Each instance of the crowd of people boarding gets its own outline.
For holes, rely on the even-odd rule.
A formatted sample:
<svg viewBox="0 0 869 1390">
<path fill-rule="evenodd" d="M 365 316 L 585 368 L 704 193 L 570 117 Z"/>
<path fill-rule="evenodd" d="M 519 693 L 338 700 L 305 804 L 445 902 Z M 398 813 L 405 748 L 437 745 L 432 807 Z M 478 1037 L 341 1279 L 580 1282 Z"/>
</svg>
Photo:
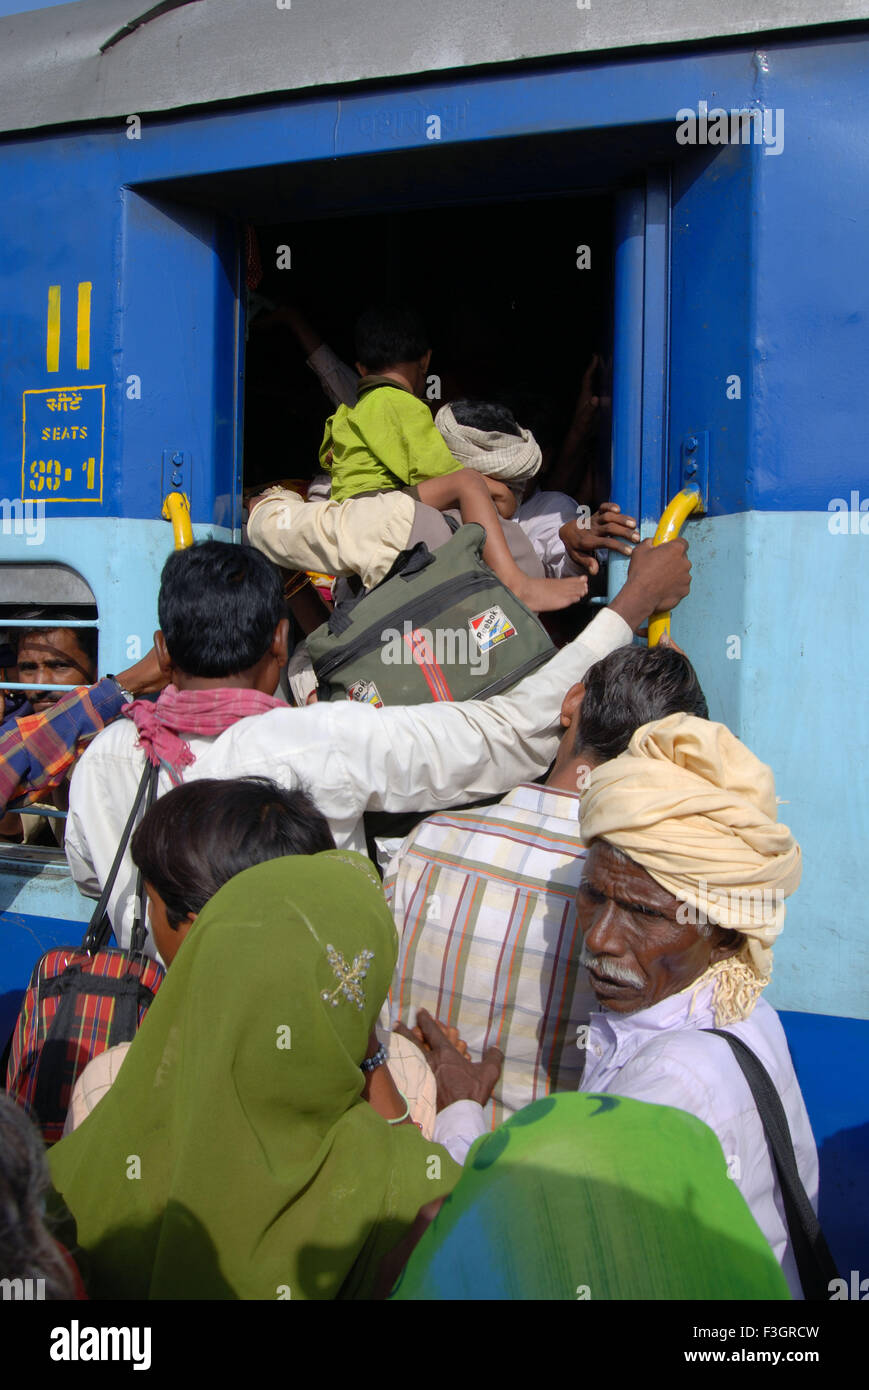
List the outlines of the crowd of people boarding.
<svg viewBox="0 0 869 1390">
<path fill-rule="evenodd" d="M 685 541 L 653 547 L 616 505 L 536 488 L 542 451 L 503 401 L 456 400 L 432 410 L 423 398 L 431 347 L 414 312 L 389 304 L 359 319 L 356 372 L 315 341 L 310 357 L 334 403 L 311 484 L 284 481 L 250 498 L 244 545 L 208 540 L 170 554 L 161 573 L 154 650 L 126 672 L 96 680 L 96 654 L 60 619 L 17 635 L 18 676 L 35 682 L 29 707 L 8 710 L 0 732 L 0 835 L 25 839 L 29 804 L 63 793 L 66 858 L 80 892 L 105 906 L 118 951 L 158 964 L 152 999 L 132 1037 L 116 1043 L 105 1026 L 78 1057 L 53 1142 L 46 1148 L 39 1086 L 17 1086 L 13 1048 L 8 1098 L 0 1098 L 0 1276 L 44 1279 L 53 1298 L 204 1299 L 738 1299 L 803 1297 L 801 1256 L 770 1130 L 739 1050 L 753 1054 L 779 1101 L 805 1200 L 816 1210 L 819 1161 L 780 1019 L 764 998 L 788 897 L 801 880 L 800 848 L 778 816 L 773 774 L 710 710 L 691 662 L 672 641 L 649 648 L 638 635 L 653 614 L 675 608 L 691 588 Z M 531 614 L 573 611 L 613 549 L 631 556 L 623 588 L 547 660 L 491 698 L 403 705 L 322 697 L 304 639 L 291 646 L 286 573 L 334 577 L 333 596 L 361 603 L 423 545 L 433 554 L 472 523 L 484 528 L 484 564 Z M 370 812 L 403 819 L 378 868 L 364 826 Z M 39 685 L 85 677 L 73 692 L 40 698 Z"/>
</svg>

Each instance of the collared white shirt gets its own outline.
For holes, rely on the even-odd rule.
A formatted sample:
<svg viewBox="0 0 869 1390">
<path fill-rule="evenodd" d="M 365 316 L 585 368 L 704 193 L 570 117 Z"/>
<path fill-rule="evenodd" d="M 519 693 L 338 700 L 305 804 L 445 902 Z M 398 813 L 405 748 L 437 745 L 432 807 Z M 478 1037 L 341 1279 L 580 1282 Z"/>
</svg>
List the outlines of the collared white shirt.
<svg viewBox="0 0 869 1390">
<path fill-rule="evenodd" d="M 215 738 L 190 737 L 188 741 L 196 762 L 185 770 L 184 779 L 268 776 L 285 787 L 306 789 L 328 821 L 338 846 L 366 852 L 362 816 L 365 811 L 421 812 L 501 794 L 524 779 L 542 774 L 558 750 L 560 704 L 568 688 L 582 679 L 590 665 L 631 640 L 631 628 L 615 613 L 604 609 L 579 636 L 511 690 L 487 701 L 444 702 L 378 709 L 353 701 L 314 704 L 301 709 L 281 708 L 240 720 Z M 72 874 L 83 894 L 96 897 L 107 878 L 145 764 L 134 724 L 123 718 L 97 736 L 78 763 L 72 776 L 65 848 Z M 136 873 L 127 850 L 109 901 L 109 913 L 121 945 L 130 943 Z M 160 772 L 157 796 L 171 788 L 167 774 Z"/>
<path fill-rule="evenodd" d="M 433 1141 L 441 1144 L 458 1164 L 464 1165 L 470 1147 L 487 1129 L 483 1108 L 475 1101 L 463 1100 L 452 1103 L 439 1112 L 435 1123 Z"/>
<path fill-rule="evenodd" d="M 522 503 L 513 518 L 525 533 L 542 563 L 547 576 L 557 578 L 583 575 L 588 572 L 571 559 L 559 534 L 560 529 L 569 522 L 577 520 L 578 508 L 574 500 L 562 492 L 540 491 Z"/>
<path fill-rule="evenodd" d="M 695 992 L 692 986 L 630 1016 L 604 1011 L 592 1015 L 589 1030 L 586 1067 L 581 1089 L 586 1092 L 603 1092 L 686 1110 L 707 1124 L 717 1134 L 731 1175 L 779 1261 L 794 1297 L 803 1296 L 787 1231 L 781 1194 L 763 1127 L 749 1087 L 727 1043 L 700 1030 L 715 1027 L 711 1004 L 714 980 Z M 791 1131 L 798 1171 L 812 1205 L 818 1207 L 818 1159 L 813 1135 L 781 1023 L 775 1011 L 761 998 L 748 1018 L 726 1028 L 751 1048 L 769 1073 L 780 1096 Z"/>
</svg>

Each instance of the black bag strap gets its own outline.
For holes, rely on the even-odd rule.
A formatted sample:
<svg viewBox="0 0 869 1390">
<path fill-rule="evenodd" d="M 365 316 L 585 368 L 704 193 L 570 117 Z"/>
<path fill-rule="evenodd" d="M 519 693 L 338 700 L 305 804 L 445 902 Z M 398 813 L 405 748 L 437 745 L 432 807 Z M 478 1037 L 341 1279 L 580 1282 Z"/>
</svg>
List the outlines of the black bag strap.
<svg viewBox="0 0 869 1390">
<path fill-rule="evenodd" d="M 361 590 L 358 594 L 347 598 L 334 606 L 327 621 L 328 632 L 333 636 L 340 636 L 350 627 L 353 612 L 360 603 L 392 579 L 400 577 L 408 581 L 435 562 L 435 556 L 429 549 L 425 542 L 419 541 L 412 548 L 401 550 L 386 575 L 378 583 L 369 590 Z"/>
<path fill-rule="evenodd" d="M 142 872 L 139 868 L 136 880 L 134 912 L 129 951 L 130 958 L 143 953 L 147 937 L 147 922 L 146 893 Z M 159 773 L 159 767 L 148 763 L 149 776 L 147 786 L 143 816 L 149 811 L 154 801 Z"/>
<path fill-rule="evenodd" d="M 120 839 L 117 851 L 101 894 L 90 920 L 81 947 L 91 955 L 104 948 L 112 932 L 112 925 L 107 912 L 107 905 L 143 799 L 146 799 L 146 810 L 153 802 L 159 771 L 147 758 L 132 807 Z M 141 930 L 144 916 L 143 902 L 144 892 L 141 873 L 138 873 L 136 888 L 136 914 L 133 930 L 137 937 L 141 935 L 144 945 L 144 935 Z M 130 955 L 134 954 L 134 944 L 131 936 Z M 136 948 L 141 952 L 141 944 Z"/>
<path fill-rule="evenodd" d="M 805 1299 L 809 1301 L 828 1301 L 830 1297 L 829 1283 L 839 1277 L 835 1262 L 799 1175 L 790 1129 L 781 1099 L 770 1075 L 757 1056 L 740 1038 L 724 1029 L 702 1029 L 727 1041 L 749 1086 L 771 1149 L 782 1195 L 789 1235 Z"/>
<path fill-rule="evenodd" d="M 402 551 L 386 577 L 398 577 L 408 582 L 435 562 L 435 556 L 424 542 L 418 542 L 410 551 Z M 399 561 L 402 561 L 399 569 Z"/>
</svg>

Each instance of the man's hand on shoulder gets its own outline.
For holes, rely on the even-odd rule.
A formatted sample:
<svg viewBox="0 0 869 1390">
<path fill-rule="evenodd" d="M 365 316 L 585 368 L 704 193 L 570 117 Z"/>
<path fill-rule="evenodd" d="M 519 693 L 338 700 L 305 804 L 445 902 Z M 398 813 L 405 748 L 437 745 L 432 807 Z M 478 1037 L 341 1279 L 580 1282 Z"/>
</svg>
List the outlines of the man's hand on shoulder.
<svg viewBox="0 0 869 1390">
<path fill-rule="evenodd" d="M 690 591 L 691 564 L 687 557 L 688 544 L 682 537 L 656 547 L 650 539 L 635 546 L 631 558 L 626 582 L 609 606 L 635 631 L 654 613 L 673 609 Z"/>
</svg>

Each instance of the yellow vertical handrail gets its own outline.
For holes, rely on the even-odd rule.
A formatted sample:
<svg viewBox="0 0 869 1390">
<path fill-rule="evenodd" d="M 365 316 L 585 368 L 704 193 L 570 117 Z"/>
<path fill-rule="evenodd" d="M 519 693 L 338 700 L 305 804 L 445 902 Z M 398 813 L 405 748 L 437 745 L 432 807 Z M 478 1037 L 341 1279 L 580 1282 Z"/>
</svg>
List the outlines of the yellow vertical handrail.
<svg viewBox="0 0 869 1390">
<path fill-rule="evenodd" d="M 653 545 L 657 546 L 677 538 L 685 521 L 698 508 L 702 510 L 702 500 L 699 488 L 693 484 L 683 489 L 672 498 L 662 514 L 653 539 Z M 648 647 L 656 646 L 664 634 L 670 632 L 670 611 L 665 611 L 652 614 L 648 626 Z"/>
<path fill-rule="evenodd" d="M 163 517 L 172 522 L 175 550 L 191 547 L 194 541 L 191 521 L 189 500 L 185 494 L 178 492 L 170 492 L 165 499 L 162 510 Z"/>
</svg>

